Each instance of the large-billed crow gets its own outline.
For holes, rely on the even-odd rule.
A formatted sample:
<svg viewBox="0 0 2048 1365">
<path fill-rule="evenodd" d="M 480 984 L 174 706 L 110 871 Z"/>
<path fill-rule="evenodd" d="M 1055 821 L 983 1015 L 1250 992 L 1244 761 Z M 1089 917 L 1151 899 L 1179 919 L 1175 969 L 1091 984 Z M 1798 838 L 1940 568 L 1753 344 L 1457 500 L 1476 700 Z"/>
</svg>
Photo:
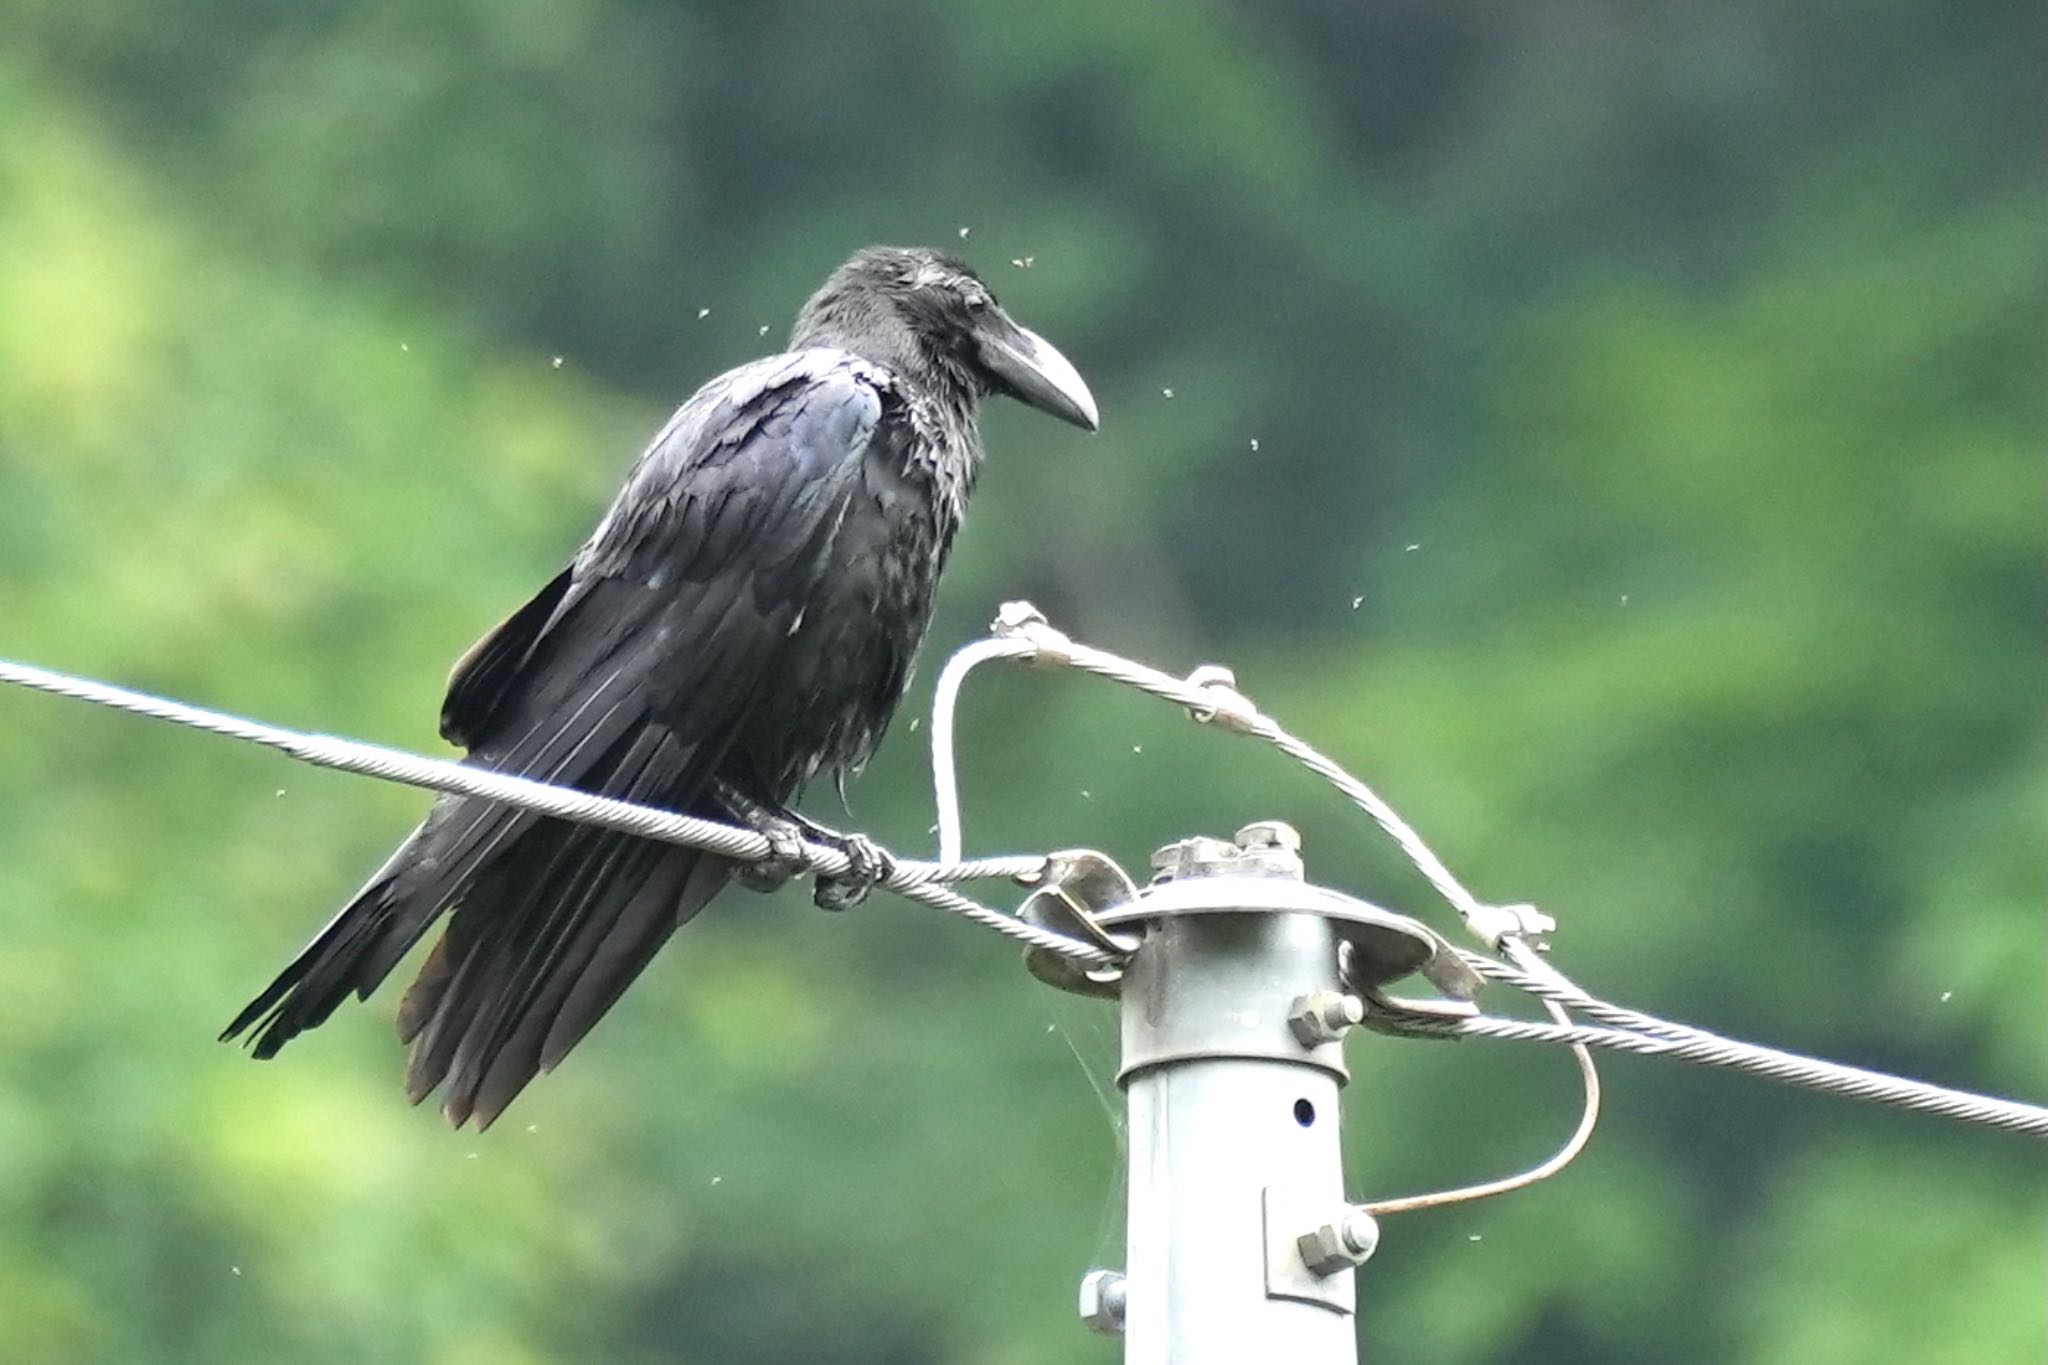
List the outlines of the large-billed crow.
<svg viewBox="0 0 2048 1365">
<path fill-rule="evenodd" d="M 930 249 L 869 248 L 839 268 L 801 310 L 788 351 L 734 369 L 700 388 L 651 443 L 602 522 L 568 567 L 457 663 L 439 728 L 474 764 L 710 818 L 748 820 L 789 842 L 795 798 L 814 777 L 857 769 L 875 746 L 902 694 L 933 607 L 934 591 L 982 458 L 975 413 L 981 397 L 1006 394 L 1091 431 L 1098 417 L 1089 389 L 1058 350 L 1011 320 L 964 262 Z M 678 926 L 693 917 L 739 870 L 722 858 L 464 796 L 447 796 L 289 967 L 233 1020 L 224 1038 L 255 1027 L 254 1054 L 267 1058 L 354 993 L 365 999 L 445 910 L 454 913 L 399 1007 L 399 1034 L 410 1046 L 407 1088 L 416 1102 L 445 1081 L 448 1119 L 488 1125 L 538 1072 L 553 1067 L 603 1015 Z M 847 841 L 869 880 L 880 873 L 871 845 Z"/>
</svg>

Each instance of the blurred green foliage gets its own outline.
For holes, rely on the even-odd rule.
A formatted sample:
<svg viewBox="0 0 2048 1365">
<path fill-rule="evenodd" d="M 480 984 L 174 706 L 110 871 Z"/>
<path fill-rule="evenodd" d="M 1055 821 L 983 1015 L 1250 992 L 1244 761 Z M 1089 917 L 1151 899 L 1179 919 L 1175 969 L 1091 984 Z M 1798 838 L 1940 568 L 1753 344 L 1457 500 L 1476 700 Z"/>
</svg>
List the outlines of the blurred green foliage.
<svg viewBox="0 0 2048 1365">
<path fill-rule="evenodd" d="M 0 1 L 0 651 L 298 725 L 429 749 L 445 664 L 568 554 L 663 411 L 716 370 L 775 345 L 802 296 L 854 245 L 897 238 L 958 246 L 1095 380 L 1107 427 L 1091 444 L 1020 413 L 989 415 L 990 471 L 948 585 L 936 651 L 968 638 L 1001 597 L 1030 596 L 1077 634 L 1175 668 L 1225 658 L 1260 702 L 1381 786 L 1485 895 L 1538 901 L 1561 918 L 1560 962 L 1615 996 L 1739 1034 L 2034 1098 L 2044 1081 L 2044 264 L 2037 16 L 2011 4 L 1437 5 L 701 5 L 625 0 Z M 1077 1275 L 1120 1254 L 1107 1009 L 1048 997 L 986 936 L 891 901 L 839 919 L 740 893 L 689 930 L 579 1053 L 480 1138 L 403 1105 L 385 995 L 258 1067 L 210 1038 L 404 830 L 421 797 L 49 699 L 5 695 L 0 727 L 0 1360 L 69 1361 L 1060 1361 L 1114 1357 L 1071 1319 Z M 2016 1139 L 1625 1058 L 1593 1149 L 1564 1179 L 1510 1199 L 1398 1220 L 1360 1282 L 1372 1355 L 1431 1362 L 2029 1362 L 2048 1353 L 2048 1202 L 2038 1154 Z M 1275 760 L 1098 685 L 1002 675 L 969 698 L 965 745 L 972 844 L 989 852 L 1092 843 L 1138 865 L 1155 843 L 1268 815 L 1299 822 L 1317 878 L 1436 916 L 1418 884 L 1331 798 Z M 1569 1063 L 1535 1050 L 1357 1043 L 1349 1125 L 1358 1194 L 1458 1182 L 1536 1159 L 1571 1123 Z M 854 819 L 901 849 L 925 844 L 921 736 L 904 723 L 855 795 Z"/>
</svg>

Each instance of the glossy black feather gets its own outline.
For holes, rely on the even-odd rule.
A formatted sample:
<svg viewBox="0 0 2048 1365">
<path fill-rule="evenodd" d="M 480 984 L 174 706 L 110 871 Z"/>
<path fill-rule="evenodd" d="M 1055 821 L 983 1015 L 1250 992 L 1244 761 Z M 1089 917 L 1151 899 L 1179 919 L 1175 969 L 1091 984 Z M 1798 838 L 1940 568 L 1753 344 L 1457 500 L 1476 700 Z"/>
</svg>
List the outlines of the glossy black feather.
<svg viewBox="0 0 2048 1365">
<path fill-rule="evenodd" d="M 442 733 L 470 750 L 467 762 L 712 818 L 733 818 L 716 793 L 734 789 L 767 810 L 785 809 L 817 774 L 857 767 L 873 749 L 901 695 L 978 462 L 974 402 L 990 385 L 965 368 L 955 341 L 923 313 L 934 274 L 957 266 L 927 252 L 859 256 L 807 307 L 796 350 L 745 365 L 710 382 L 681 408 L 641 457 L 620 495 L 572 564 L 468 653 L 450 676 Z M 584 1036 L 671 935 L 727 884 L 734 867 L 709 855 L 460 797 L 443 797 L 418 829 L 285 971 L 232 1022 L 224 1037 L 252 1031 L 256 1055 L 269 1056 L 353 993 L 366 997 L 444 913 L 448 925 L 399 1008 L 399 1032 L 411 1049 L 406 1085 L 416 1101 L 441 1086 L 450 1119 L 488 1124 L 537 1072 L 553 1066 Z"/>
</svg>

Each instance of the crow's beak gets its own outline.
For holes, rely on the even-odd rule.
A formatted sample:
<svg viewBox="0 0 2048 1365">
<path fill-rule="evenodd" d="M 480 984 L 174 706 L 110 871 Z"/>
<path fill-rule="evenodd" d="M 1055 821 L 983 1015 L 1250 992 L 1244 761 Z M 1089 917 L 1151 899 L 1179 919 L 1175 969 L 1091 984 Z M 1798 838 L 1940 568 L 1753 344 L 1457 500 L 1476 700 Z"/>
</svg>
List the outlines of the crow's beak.
<svg viewBox="0 0 2048 1365">
<path fill-rule="evenodd" d="M 1014 323 L 998 310 L 992 310 L 976 334 L 983 363 L 1002 391 L 1033 407 L 1092 432 L 1099 428 L 1098 410 L 1089 389 L 1075 368 L 1056 348 L 1035 333 Z"/>
</svg>

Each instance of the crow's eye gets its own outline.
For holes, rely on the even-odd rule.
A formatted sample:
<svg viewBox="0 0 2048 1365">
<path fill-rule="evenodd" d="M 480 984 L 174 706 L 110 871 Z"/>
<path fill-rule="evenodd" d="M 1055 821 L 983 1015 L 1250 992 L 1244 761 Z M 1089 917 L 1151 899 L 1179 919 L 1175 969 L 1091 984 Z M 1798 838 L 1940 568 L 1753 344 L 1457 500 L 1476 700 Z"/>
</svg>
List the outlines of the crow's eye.
<svg viewBox="0 0 2048 1365">
<path fill-rule="evenodd" d="M 979 313 L 988 310 L 992 305 L 992 299 L 985 293 L 977 290 L 965 292 L 964 297 L 965 305 L 970 312 Z"/>
</svg>

